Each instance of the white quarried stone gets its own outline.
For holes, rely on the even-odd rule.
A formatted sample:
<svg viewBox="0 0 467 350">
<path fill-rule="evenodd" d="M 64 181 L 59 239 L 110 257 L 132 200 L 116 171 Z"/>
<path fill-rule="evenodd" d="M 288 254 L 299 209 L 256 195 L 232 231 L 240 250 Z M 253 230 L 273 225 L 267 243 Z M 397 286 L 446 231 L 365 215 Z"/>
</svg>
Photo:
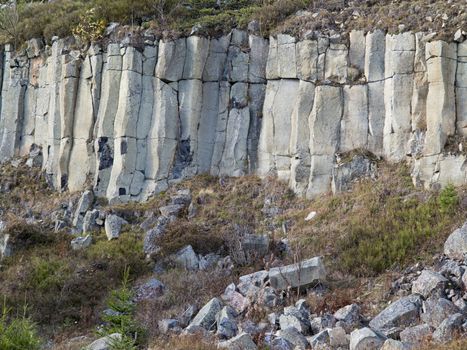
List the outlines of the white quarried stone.
<svg viewBox="0 0 467 350">
<path fill-rule="evenodd" d="M 191 36 L 186 39 L 186 54 L 184 66 L 183 71 L 183 79 L 201 79 L 203 74 L 204 69 L 209 51 L 209 40 L 203 37 L 197 36 Z"/>
<path fill-rule="evenodd" d="M 159 45 L 158 58 L 156 69 L 156 77 L 164 81 L 177 81 L 181 79 L 182 80 L 186 54 L 186 38 L 182 38 L 172 41 L 160 41 Z"/>
<path fill-rule="evenodd" d="M 410 137 L 412 128 L 411 125 L 411 99 L 413 88 L 413 75 L 409 74 L 396 74 L 391 78 L 386 80 L 384 86 L 385 117 L 384 132 L 384 155 L 387 160 L 391 162 L 398 162 L 404 160 L 407 153 L 407 147 Z"/>
<path fill-rule="evenodd" d="M 367 85 L 354 85 L 352 86 L 344 86 L 343 91 L 344 106 L 340 134 L 340 145 L 339 150 L 342 152 L 348 152 L 357 149 L 362 149 L 366 147 L 368 140 L 368 108 Z"/>
<path fill-rule="evenodd" d="M 87 56 L 84 60 L 82 64 L 76 100 L 76 105 L 74 113 L 73 136 L 73 145 L 70 153 L 68 187 L 70 191 L 77 191 L 83 188 L 87 180 L 91 177 L 95 170 L 95 157 L 93 147 L 93 137 L 94 121 L 96 120 L 101 80 L 102 60 L 102 55 L 96 56 Z"/>
<path fill-rule="evenodd" d="M 142 92 L 142 74 L 143 58 L 141 53 L 132 47 L 127 47 L 123 57 L 122 72 L 120 86 L 120 95 L 117 112 L 115 116 L 114 125 L 114 157 L 107 192 L 107 198 L 110 200 L 120 200 L 124 202 L 130 200 L 130 187 L 132 183 L 133 175 L 136 171 L 137 149 L 136 143 L 138 119 L 140 111 Z"/>
<path fill-rule="evenodd" d="M 108 44 L 106 60 L 103 66 L 101 95 L 94 132 L 95 142 L 94 147 L 96 159 L 95 164 L 96 166 L 94 180 L 94 190 L 97 196 L 105 196 L 110 177 L 114 154 L 114 144 L 113 140 L 114 132 L 114 119 L 119 105 L 114 101 L 119 101 L 122 66 L 122 58 L 118 44 Z"/>
<path fill-rule="evenodd" d="M 230 84 L 227 82 L 220 82 L 219 85 L 218 114 L 215 132 L 215 138 L 212 157 L 211 162 L 211 169 L 210 173 L 215 176 L 219 175 L 220 165 L 222 158 L 225 146 L 227 125 L 229 113 L 230 97 Z"/>
<path fill-rule="evenodd" d="M 11 53 L 7 51 L 5 54 L 2 90 L 1 97 L 1 104 L 2 108 L 0 118 L 0 163 L 5 161 L 15 156 L 16 150 L 19 147 L 21 131 L 21 126 L 24 114 L 24 100 L 26 89 L 28 70 L 28 66 L 22 67 L 13 65 L 11 59 Z"/>
<path fill-rule="evenodd" d="M 183 80 L 179 82 L 179 90 L 178 94 L 180 125 L 180 143 L 184 143 L 183 156 L 183 164 L 178 165 L 181 168 L 176 170 L 181 172 L 180 176 L 184 177 L 196 174 L 197 171 L 196 164 L 193 164 L 192 160 L 197 153 L 198 147 L 198 131 L 200 123 L 203 97 L 203 83 L 199 80 Z"/>
<path fill-rule="evenodd" d="M 156 78 L 153 116 L 148 136 L 146 167 L 145 173 L 146 177 L 145 188 L 142 189 L 146 196 L 154 192 L 156 188 L 160 188 L 159 182 L 166 182 L 169 176 L 170 170 L 174 161 L 175 153 L 177 146 L 177 142 L 179 126 L 179 116 L 177 94 L 176 86 L 167 84 Z"/>
<path fill-rule="evenodd" d="M 266 88 L 266 84 L 249 84 L 248 97 L 250 116 L 250 123 L 248 133 L 248 159 L 249 173 L 255 173 L 258 166 L 258 146 L 260 137 L 262 118 L 262 112 L 264 103 Z"/>
<path fill-rule="evenodd" d="M 440 153 L 444 148 L 447 138 L 455 133 L 456 112 L 455 105 L 455 79 L 457 51 L 455 43 L 450 44 L 440 41 L 436 41 L 427 44 L 426 49 L 429 88 L 427 99 L 427 111 L 426 115 L 427 121 L 427 129 L 425 146 L 424 151 L 424 155 L 432 155 Z"/>
<path fill-rule="evenodd" d="M 254 35 L 250 35 L 249 37 L 250 57 L 249 64 L 248 81 L 251 83 L 266 83 L 266 67 L 269 48 L 269 45 L 267 40 L 259 36 Z"/>
<path fill-rule="evenodd" d="M 467 40 L 462 43 L 458 44 L 458 58 L 456 76 L 456 94 L 457 118 L 456 131 L 462 135 L 467 137 Z"/>
<path fill-rule="evenodd" d="M 219 174 L 221 175 L 238 176 L 245 175 L 247 169 L 246 165 L 247 159 L 247 142 L 249 122 L 250 115 L 249 114 L 249 109 L 247 107 L 239 109 L 232 109 L 229 114 L 226 132 L 225 146 L 219 168 Z"/>
<path fill-rule="evenodd" d="M 334 155 L 338 148 L 340 124 L 343 112 L 343 95 L 340 87 L 322 85 L 315 88 L 315 96 L 313 108 L 309 119 L 310 135 L 310 143 L 311 165 L 309 182 L 306 197 L 312 198 L 319 194 L 330 190 L 332 170 L 334 162 Z"/>
<path fill-rule="evenodd" d="M 292 112 L 291 119 L 290 152 L 291 158 L 291 174 L 289 183 L 292 189 L 299 195 L 304 195 L 308 186 L 310 162 L 310 153 L 309 146 L 310 130 L 307 126 L 309 117 L 313 106 L 315 89 L 315 85 L 312 82 L 300 81 L 298 94 L 295 106 Z"/>
<path fill-rule="evenodd" d="M 380 349 L 383 345 L 384 339 L 375 333 L 372 329 L 366 327 L 364 328 L 355 330 L 351 333 L 350 338 L 350 350 L 370 350 L 368 349 L 376 350 Z"/>
<path fill-rule="evenodd" d="M 340 83 L 345 83 L 347 79 L 348 73 L 348 48 L 343 44 L 339 44 L 331 43 L 326 53 L 325 68 L 325 79 Z"/>
<path fill-rule="evenodd" d="M 385 65 L 385 45 L 386 41 L 384 32 L 380 30 L 376 30 L 376 31 L 368 33 L 366 37 L 365 63 L 364 70 L 367 81 L 370 82 L 380 81 L 384 79 Z"/>
<path fill-rule="evenodd" d="M 63 56 L 61 61 L 62 65 L 62 78 L 59 92 L 60 98 L 60 146 L 58 158 L 58 167 L 56 170 L 56 183 L 58 189 L 63 190 L 67 187 L 69 175 L 69 165 L 71 149 L 73 142 L 72 138 L 73 134 L 74 117 L 80 73 L 81 63 L 78 52 L 72 52 Z"/>
<path fill-rule="evenodd" d="M 204 69 L 202 80 L 206 82 L 215 81 L 219 81 L 222 77 L 227 56 L 227 52 L 230 42 L 230 35 L 226 35 L 228 36 L 223 36 L 217 39 L 211 39 L 210 42 L 209 52 Z"/>
<path fill-rule="evenodd" d="M 365 68 L 365 62 L 366 40 L 364 31 L 358 30 L 354 30 L 350 32 L 349 38 L 350 40 L 349 57 L 349 61 L 351 66 L 357 68 L 358 70 L 363 72 Z"/>
<path fill-rule="evenodd" d="M 367 83 L 368 91 L 368 150 L 374 154 L 379 156 L 383 156 L 383 144 L 385 117 L 384 88 L 384 81 L 378 81 L 374 82 Z"/>
<path fill-rule="evenodd" d="M 315 40 L 304 40 L 300 41 L 296 44 L 297 66 L 297 77 L 301 80 L 310 81 L 315 82 L 318 78 L 317 66 L 318 56 L 318 42 Z"/>
<path fill-rule="evenodd" d="M 278 73 L 278 77 L 285 79 L 297 79 L 297 63 L 295 45 L 296 47 L 296 39 L 290 35 L 282 34 L 277 35 L 277 51 Z"/>
<path fill-rule="evenodd" d="M 194 162 L 197 166 L 200 173 L 209 173 L 211 168 L 211 162 L 213 155 L 216 136 L 216 128 L 218 120 L 219 104 L 219 97 L 220 87 L 218 82 L 204 82 L 202 88 L 202 107 L 200 116 L 199 127 L 197 131 L 198 149 L 197 154 L 196 152 Z"/>
<path fill-rule="evenodd" d="M 266 67 L 266 79 L 271 80 L 277 79 L 279 78 L 279 74 L 278 51 L 278 43 L 277 38 L 276 38 L 272 36 L 269 39 L 269 48 Z"/>
<path fill-rule="evenodd" d="M 290 157 L 289 153 L 291 126 L 291 119 L 290 119 L 298 93 L 299 87 L 299 80 L 294 80 L 284 79 L 276 81 L 270 81 L 267 86 L 265 100 L 263 110 L 262 131 L 260 137 L 258 149 L 258 171 L 261 176 L 266 176 L 269 172 L 273 172 L 286 181 L 289 181 L 290 171 Z"/>
</svg>

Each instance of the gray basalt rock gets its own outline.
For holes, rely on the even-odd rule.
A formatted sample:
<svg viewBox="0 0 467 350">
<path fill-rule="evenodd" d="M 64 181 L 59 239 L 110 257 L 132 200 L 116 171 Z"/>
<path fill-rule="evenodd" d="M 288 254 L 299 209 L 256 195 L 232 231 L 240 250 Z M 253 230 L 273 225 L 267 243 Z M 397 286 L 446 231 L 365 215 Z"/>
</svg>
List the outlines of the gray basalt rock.
<svg viewBox="0 0 467 350">
<path fill-rule="evenodd" d="M 454 313 L 456 314 L 451 315 L 444 320 L 438 327 L 433 334 L 433 339 L 438 342 L 446 343 L 453 340 L 457 336 L 462 333 L 462 326 L 465 320 L 465 315 L 458 313 Z"/>
<path fill-rule="evenodd" d="M 269 279 L 272 287 L 276 289 L 284 290 L 290 287 L 298 287 L 307 286 L 314 283 L 319 283 L 326 280 L 326 271 L 321 258 L 316 257 L 311 259 L 303 261 L 297 264 L 294 264 L 282 267 L 273 268 L 269 270 Z"/>
<path fill-rule="evenodd" d="M 417 295 L 412 295 L 399 299 L 390 305 L 370 321 L 369 325 L 371 328 L 384 334 L 389 334 L 396 333 L 404 328 L 416 324 L 420 318 L 420 311 L 422 303 L 421 297 Z"/>
<path fill-rule="evenodd" d="M 100 338 L 83 349 L 88 350 L 111 350 L 111 347 L 112 341 L 120 340 L 123 336 L 119 333 L 115 333 L 108 336 Z"/>
<path fill-rule="evenodd" d="M 420 294 L 422 297 L 427 298 L 433 294 L 439 296 L 443 296 L 445 287 L 448 280 L 440 274 L 433 271 L 427 270 L 423 270 L 420 276 L 413 282 L 412 289 L 412 294 Z"/>
<path fill-rule="evenodd" d="M 71 248 L 74 250 L 82 250 L 90 246 L 92 242 L 92 237 L 89 235 L 82 237 L 78 237 L 72 240 L 71 243 Z"/>
<path fill-rule="evenodd" d="M 277 332 L 276 333 L 276 337 L 277 336 L 284 339 L 294 345 L 296 350 L 297 349 L 304 350 L 308 348 L 309 346 L 308 340 L 296 329 L 292 327 L 286 329 L 282 329 Z"/>
<path fill-rule="evenodd" d="M 339 321 L 342 326 L 345 330 L 349 332 L 359 327 L 361 322 L 360 307 L 356 304 L 352 304 L 344 307 L 338 310 L 334 314 L 334 318 Z"/>
<path fill-rule="evenodd" d="M 216 316 L 217 330 L 216 334 L 222 339 L 229 339 L 233 337 L 237 334 L 238 330 L 237 323 L 235 319 L 236 315 L 236 311 L 230 306 L 225 306 Z"/>
<path fill-rule="evenodd" d="M 197 270 L 199 269 L 199 259 L 193 249 L 191 245 L 188 245 L 183 248 L 168 258 L 180 267 L 190 271 Z"/>
<path fill-rule="evenodd" d="M 219 343 L 218 347 L 222 349 L 235 350 L 257 350 L 257 346 L 256 345 L 253 341 L 251 337 L 248 333 L 242 333 L 237 336 L 227 341 Z"/>
<path fill-rule="evenodd" d="M 458 260 L 462 260 L 467 252 L 467 223 L 464 223 L 464 225 L 456 230 L 449 236 L 444 245 L 444 254 L 448 256 L 449 258 Z"/>
<path fill-rule="evenodd" d="M 191 328 L 201 327 L 207 330 L 215 329 L 216 323 L 216 315 L 221 311 L 222 307 L 222 302 L 217 298 L 213 298 L 201 309 L 191 322 L 187 329 L 188 330 Z"/>
<path fill-rule="evenodd" d="M 375 333 L 372 329 L 368 328 L 358 329 L 353 331 L 350 336 L 350 350 L 365 350 L 370 349 L 379 350 L 382 346 L 385 340 L 381 336 Z"/>
<path fill-rule="evenodd" d="M 444 298 L 440 298 L 432 297 L 423 302 L 423 306 L 421 316 L 422 321 L 434 327 L 438 327 L 443 321 L 443 320 L 451 315 L 459 312 L 459 309 L 450 301 Z"/>
<path fill-rule="evenodd" d="M 431 337 L 432 333 L 432 328 L 427 324 L 422 324 L 416 326 L 405 328 L 400 334 L 400 339 L 403 343 L 408 344 L 412 346 L 417 346 L 426 341 Z"/>
<path fill-rule="evenodd" d="M 128 222 L 122 218 L 116 215 L 111 214 L 106 217 L 105 222 L 105 230 L 108 240 L 117 239 L 119 236 L 121 231 L 122 225 L 128 224 Z"/>
</svg>

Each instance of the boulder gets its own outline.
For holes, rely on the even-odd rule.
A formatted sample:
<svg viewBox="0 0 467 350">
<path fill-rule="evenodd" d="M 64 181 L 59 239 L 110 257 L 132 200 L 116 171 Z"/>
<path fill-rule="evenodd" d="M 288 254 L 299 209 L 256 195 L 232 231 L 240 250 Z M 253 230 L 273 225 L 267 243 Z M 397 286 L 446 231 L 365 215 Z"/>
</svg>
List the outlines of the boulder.
<svg viewBox="0 0 467 350">
<path fill-rule="evenodd" d="M 454 313 L 456 314 L 451 315 L 444 320 L 435 331 L 433 334 L 433 339 L 438 342 L 446 343 L 452 341 L 456 336 L 462 332 L 462 325 L 465 320 L 465 316 L 459 313 Z"/>
<path fill-rule="evenodd" d="M 349 339 L 344 328 L 340 327 L 336 327 L 334 328 L 330 328 L 328 329 L 329 339 L 329 344 L 334 348 L 338 348 L 340 347 L 345 348 L 349 346 Z"/>
<path fill-rule="evenodd" d="M 165 285 L 158 280 L 154 278 L 150 278 L 149 280 L 135 288 L 135 301 L 137 302 L 145 300 L 152 300 L 157 298 L 163 295 L 165 290 Z"/>
<path fill-rule="evenodd" d="M 409 344 L 412 346 L 416 346 L 422 343 L 430 338 L 432 334 L 432 328 L 427 324 L 422 324 L 416 326 L 405 328 L 400 334 L 400 340 L 404 343 Z"/>
<path fill-rule="evenodd" d="M 170 217 L 175 216 L 176 218 L 184 207 L 184 205 L 176 204 L 171 204 L 173 205 L 164 206 L 159 208 L 160 214 L 166 217 Z"/>
<path fill-rule="evenodd" d="M 313 349 L 322 349 L 324 350 L 329 348 L 330 344 L 329 333 L 327 329 L 313 336 L 308 338 L 308 341 L 312 348 Z"/>
<path fill-rule="evenodd" d="M 381 348 L 385 340 L 371 329 L 367 327 L 360 329 L 354 330 L 350 335 L 350 350 L 377 350 Z"/>
<path fill-rule="evenodd" d="M 382 348 L 380 349 L 383 350 L 410 350 L 410 346 L 399 341 L 392 339 L 387 339 L 384 343 Z"/>
<path fill-rule="evenodd" d="M 370 321 L 369 326 L 373 329 L 381 332 L 386 335 L 391 334 L 409 326 L 416 324 L 419 319 L 419 315 L 422 302 L 421 297 L 417 295 L 411 295 L 400 299 L 390 305 Z"/>
<path fill-rule="evenodd" d="M 92 242 L 92 238 L 90 235 L 86 235 L 88 236 L 74 238 L 71 242 L 71 246 L 72 250 L 76 250 L 75 251 L 84 249 L 90 246 Z"/>
<path fill-rule="evenodd" d="M 112 349 L 111 345 L 113 340 L 114 341 L 119 340 L 123 337 L 120 333 L 114 333 L 110 335 L 109 336 L 103 337 L 95 341 L 83 349 L 88 350 L 110 350 Z"/>
<path fill-rule="evenodd" d="M 122 218 L 116 215 L 111 214 L 106 217 L 105 224 L 105 230 L 108 240 L 117 239 L 119 236 L 121 231 L 122 225 L 127 224 L 128 224 L 128 222 Z"/>
<path fill-rule="evenodd" d="M 420 294 L 424 299 L 428 298 L 431 294 L 435 294 L 438 296 L 443 296 L 445 287 L 448 280 L 438 273 L 433 271 L 427 270 L 423 270 L 420 276 L 413 282 L 412 289 L 412 294 Z"/>
<path fill-rule="evenodd" d="M 222 302 L 217 298 L 213 298 L 201 309 L 191 322 L 187 329 L 188 331 L 191 328 L 201 327 L 207 330 L 210 330 L 214 328 L 216 323 L 216 316 L 222 308 Z"/>
<path fill-rule="evenodd" d="M 327 314 L 325 314 L 319 317 L 316 317 L 310 320 L 310 325 L 313 333 L 318 333 L 325 329 L 334 327 L 336 324 L 336 320 L 333 315 Z"/>
<path fill-rule="evenodd" d="M 356 304 L 352 304 L 344 307 L 338 310 L 334 314 L 334 318 L 339 321 L 342 326 L 348 332 L 349 332 L 360 326 L 361 318 L 360 311 L 361 313 L 360 307 Z"/>
<path fill-rule="evenodd" d="M 216 315 L 217 331 L 217 335 L 222 339 L 229 339 L 233 337 L 237 334 L 238 330 L 237 323 L 235 319 L 236 315 L 236 311 L 230 306 L 226 306 Z"/>
<path fill-rule="evenodd" d="M 444 247 L 444 254 L 448 256 L 449 258 L 457 260 L 463 260 L 464 256 L 467 252 L 467 221 L 462 227 L 455 230 L 448 238 L 445 242 Z"/>
<path fill-rule="evenodd" d="M 292 350 L 294 349 L 294 345 L 285 339 L 281 337 L 276 337 L 270 342 L 269 347 L 269 349 L 272 350 Z"/>
<path fill-rule="evenodd" d="M 81 228 L 82 222 L 87 211 L 91 209 L 94 201 L 94 195 L 93 191 L 89 190 L 83 192 L 82 196 L 81 196 L 74 214 L 73 221 L 73 226 L 78 227 L 76 228 Z"/>
<path fill-rule="evenodd" d="M 251 337 L 248 333 L 242 333 L 237 336 L 227 341 L 221 342 L 218 345 L 219 348 L 231 350 L 256 350 L 257 348 L 256 344 L 253 341 Z"/>
<path fill-rule="evenodd" d="M 243 236 L 241 242 L 242 248 L 248 260 L 254 257 L 259 258 L 264 257 L 269 251 L 269 247 L 270 241 L 268 235 L 262 235 L 250 234 Z"/>
<path fill-rule="evenodd" d="M 83 233 L 85 234 L 98 230 L 99 226 L 97 222 L 100 216 L 100 211 L 95 209 L 91 211 L 87 211 L 83 219 L 83 225 L 82 230 L 83 228 Z"/>
<path fill-rule="evenodd" d="M 292 327 L 293 328 L 282 329 L 275 333 L 276 336 L 284 339 L 294 345 L 295 349 L 306 350 L 309 346 L 309 344 L 307 340 L 304 335 L 303 335 L 296 329 Z"/>
<path fill-rule="evenodd" d="M 248 299 L 238 292 L 236 290 L 235 284 L 231 283 L 225 290 L 224 293 L 221 297 L 221 298 L 226 304 L 230 306 L 239 314 L 243 313 L 250 304 L 250 302 Z"/>
<path fill-rule="evenodd" d="M 192 271 L 199 269 L 199 260 L 191 245 L 188 245 L 183 248 L 174 254 L 170 256 L 170 260 L 174 262 L 178 266 L 186 270 Z"/>
<path fill-rule="evenodd" d="M 323 263 L 321 257 L 316 257 L 301 262 L 297 264 L 294 264 L 282 267 L 273 268 L 269 270 L 269 279 L 272 287 L 279 290 L 284 290 L 290 287 L 301 287 L 307 286 L 313 283 L 319 283 L 326 280 L 326 271 Z"/>
<path fill-rule="evenodd" d="M 182 330 L 181 329 L 179 323 L 179 321 L 175 319 L 164 319 L 158 322 L 159 331 L 163 334 L 173 333 L 177 333 Z"/>
<path fill-rule="evenodd" d="M 440 298 L 432 297 L 423 302 L 422 312 L 421 317 L 422 321 L 426 323 L 435 328 L 439 326 L 443 321 L 445 319 L 451 315 L 459 312 L 459 309 L 450 301 L 444 298 Z"/>
<path fill-rule="evenodd" d="M 10 241 L 10 235 L 4 232 L 6 228 L 6 224 L 4 221 L 0 221 L 0 260 L 4 259 L 6 257 L 10 257 L 12 253 L 12 249 Z"/>
</svg>

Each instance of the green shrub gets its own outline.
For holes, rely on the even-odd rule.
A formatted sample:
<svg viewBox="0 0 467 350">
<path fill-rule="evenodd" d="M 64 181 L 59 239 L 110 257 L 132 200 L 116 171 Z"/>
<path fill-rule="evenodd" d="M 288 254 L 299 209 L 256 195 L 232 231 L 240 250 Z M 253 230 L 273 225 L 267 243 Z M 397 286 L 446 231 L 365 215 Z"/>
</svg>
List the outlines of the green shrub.
<svg viewBox="0 0 467 350">
<path fill-rule="evenodd" d="M 448 213 L 452 211 L 456 208 L 459 203 L 459 198 L 455 187 L 451 184 L 450 184 L 444 188 L 440 193 L 438 200 L 439 205 L 442 213 Z"/>
<path fill-rule="evenodd" d="M 0 320 L 0 349 L 5 350 L 37 350 L 41 348 L 41 339 L 39 338 L 35 323 L 24 315 L 19 317 L 11 317 L 9 310 L 4 303 Z"/>
<path fill-rule="evenodd" d="M 408 199 L 401 196 L 391 196 L 382 202 L 374 203 L 375 207 L 368 209 L 373 215 L 357 216 L 350 219 L 346 236 L 338 243 L 339 259 L 344 270 L 356 275 L 375 275 L 395 266 L 396 265 L 403 266 L 407 261 L 417 257 L 422 258 L 421 254 L 425 251 L 424 246 L 429 240 L 435 239 L 438 234 L 451 223 L 452 219 L 456 214 L 458 201 L 454 201 L 452 193 L 448 190 L 441 193 L 439 197 L 433 195 L 425 201 L 414 198 Z M 444 210 L 441 202 L 446 203 L 450 210 Z"/>
<path fill-rule="evenodd" d="M 145 332 L 135 319 L 136 306 L 133 300 L 134 294 L 132 290 L 129 286 L 129 268 L 125 269 L 121 288 L 112 291 L 107 303 L 107 307 L 111 311 L 102 315 L 102 319 L 105 323 L 103 327 L 98 333 L 102 336 L 107 336 L 116 333 L 122 334 L 122 338 L 118 340 L 114 339 L 111 343 L 111 348 L 114 350 L 129 350 L 136 349 L 138 344 L 141 344 Z"/>
</svg>

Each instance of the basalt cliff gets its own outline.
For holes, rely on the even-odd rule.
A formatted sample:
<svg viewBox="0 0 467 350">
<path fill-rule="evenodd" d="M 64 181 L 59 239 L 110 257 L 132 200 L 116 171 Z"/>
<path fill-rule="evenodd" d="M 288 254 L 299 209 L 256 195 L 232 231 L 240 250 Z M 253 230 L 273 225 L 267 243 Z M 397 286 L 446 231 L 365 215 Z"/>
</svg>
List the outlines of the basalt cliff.
<svg viewBox="0 0 467 350">
<path fill-rule="evenodd" d="M 391 162 L 409 162 L 414 184 L 428 188 L 452 183 L 458 186 L 466 182 L 466 157 L 463 153 L 462 137 L 467 133 L 467 41 L 462 43 L 434 40 L 433 35 L 418 33 L 387 34 L 377 30 L 372 32 L 352 31 L 348 37 L 315 35 L 298 40 L 284 33 L 268 39 L 235 29 L 230 34 L 216 38 L 192 36 L 171 40 L 145 38 L 143 45 L 131 45 L 131 40 L 91 46 L 86 52 L 75 50 L 66 39 L 56 39 L 50 47 L 32 39 L 25 51 L 16 54 L 8 45 L 3 50 L 0 132 L 0 161 L 28 154 L 31 149 L 41 149 L 43 169 L 50 184 L 59 190 L 79 191 L 92 186 L 97 196 L 107 197 L 112 203 L 145 200 L 152 194 L 165 189 L 173 181 L 204 173 L 220 176 L 240 176 L 246 174 L 273 175 L 288 183 L 296 193 L 312 198 L 329 190 L 339 191 L 349 179 L 367 173 L 372 166 L 371 157 L 357 160 L 346 155 L 371 154 Z"/>
</svg>

